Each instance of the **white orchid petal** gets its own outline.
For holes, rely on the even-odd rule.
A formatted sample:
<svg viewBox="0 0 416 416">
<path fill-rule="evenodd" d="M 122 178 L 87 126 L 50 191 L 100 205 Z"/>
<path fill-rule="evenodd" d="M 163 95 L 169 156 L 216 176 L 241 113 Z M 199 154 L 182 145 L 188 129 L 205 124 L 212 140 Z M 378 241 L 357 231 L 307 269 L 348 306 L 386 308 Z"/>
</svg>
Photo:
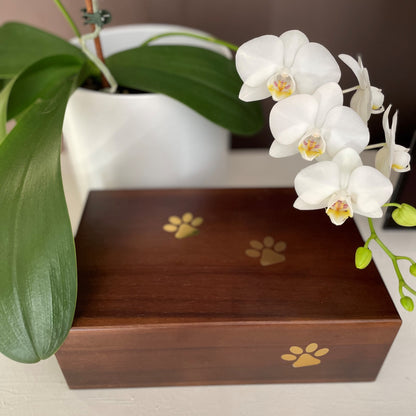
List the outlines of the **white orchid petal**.
<svg viewBox="0 0 416 416">
<path fill-rule="evenodd" d="M 369 141 L 369 131 L 366 125 L 356 112 L 355 112 L 349 107 L 342 106 L 340 107 L 336 107 L 329 111 L 329 112 L 322 127 L 322 133 L 327 143 L 327 152 L 332 156 L 334 155 L 343 148 L 350 147 L 359 153 L 366 147 Z"/>
<path fill-rule="evenodd" d="M 292 66 L 295 56 L 301 46 L 308 43 L 309 41 L 306 35 L 302 32 L 298 30 L 290 30 L 283 33 L 279 38 L 283 41 L 284 47 L 284 66 L 288 67 Z"/>
<path fill-rule="evenodd" d="M 371 85 L 367 68 L 364 68 L 363 66 L 362 72 L 362 76 L 363 80 L 361 84 L 360 82 L 360 87 L 366 89 L 371 89 Z"/>
<path fill-rule="evenodd" d="M 320 162 L 323 161 L 332 161 L 333 158 L 327 153 L 326 152 L 321 155 L 319 155 L 316 159 L 316 161 Z"/>
<path fill-rule="evenodd" d="M 393 115 L 391 128 L 390 133 L 391 137 L 391 141 L 390 145 L 393 146 L 395 142 L 395 140 L 397 125 L 398 111 L 397 109 L 394 115 Z"/>
<path fill-rule="evenodd" d="M 295 189 L 298 195 L 305 203 L 314 205 L 324 203 L 325 207 L 328 198 L 335 192 L 339 191 L 339 169 L 336 163 L 329 161 L 325 161 L 314 164 L 303 169 L 297 174 L 294 181 Z"/>
<path fill-rule="evenodd" d="M 336 61 L 329 51 L 323 46 L 317 43 L 312 42 L 304 45 L 299 49 L 296 55 L 291 69 L 297 85 L 297 89 L 299 93 L 306 93 L 311 94 L 320 86 L 328 82 L 338 82 L 340 78 L 341 74 L 339 67 Z"/>
<path fill-rule="evenodd" d="M 394 150 L 394 151 L 398 152 L 402 152 L 407 153 L 410 151 L 410 148 L 407 148 L 401 145 L 399 145 L 395 144 L 393 148 Z"/>
<path fill-rule="evenodd" d="M 313 97 L 317 100 L 318 104 L 318 111 L 315 122 L 315 127 L 321 127 L 324 122 L 326 116 L 329 111 L 333 108 L 338 106 L 342 106 L 343 102 L 343 95 L 341 87 L 337 83 L 333 82 L 329 82 L 321 86 L 314 92 Z"/>
<path fill-rule="evenodd" d="M 267 90 L 267 86 L 265 83 L 257 87 L 251 87 L 245 84 L 243 84 L 240 90 L 239 97 L 242 101 L 248 102 L 260 100 L 266 98 L 270 96 L 270 93 L 268 89 Z"/>
<path fill-rule="evenodd" d="M 341 189 L 347 188 L 350 176 L 353 171 L 358 167 L 362 166 L 362 162 L 360 156 L 356 151 L 351 148 L 345 148 L 337 153 L 332 160 L 339 166 L 339 181 Z"/>
<path fill-rule="evenodd" d="M 293 204 L 294 208 L 301 210 L 310 210 L 321 209 L 326 207 L 326 202 L 315 204 L 309 204 L 307 203 L 299 197 L 298 197 Z"/>
<path fill-rule="evenodd" d="M 292 144 L 288 145 L 284 145 L 274 140 L 271 146 L 269 151 L 269 155 L 275 158 L 278 158 L 291 156 L 297 153 L 297 151 L 298 153 L 296 141 Z"/>
<path fill-rule="evenodd" d="M 372 111 L 372 107 L 371 102 L 372 104 L 371 92 L 370 88 L 363 88 L 365 89 L 360 89 L 355 92 L 352 97 L 350 102 L 350 106 L 361 118 L 366 124 L 371 116 Z"/>
<path fill-rule="evenodd" d="M 381 89 L 371 86 L 371 92 L 372 102 L 371 104 L 373 112 L 378 110 L 383 107 L 384 99 L 384 94 L 383 94 Z"/>
<path fill-rule="evenodd" d="M 241 45 L 237 50 L 235 59 L 237 72 L 245 83 L 251 77 L 250 86 L 256 86 L 252 84 L 256 78 L 256 74 L 260 73 L 264 75 L 264 68 L 268 68 L 269 72 L 273 67 L 275 71 L 283 67 L 284 46 L 282 41 L 277 36 L 269 35 L 264 35 L 250 40 Z M 273 74 L 271 73 L 265 77 L 265 81 Z"/>
<path fill-rule="evenodd" d="M 376 168 L 380 170 L 385 176 L 389 177 L 392 169 L 398 172 L 405 172 L 410 170 L 410 156 L 408 153 L 409 149 L 407 149 L 402 146 L 395 144 L 395 137 L 397 126 L 398 111 L 396 111 L 392 119 L 392 124 L 390 129 L 389 122 L 389 115 L 391 108 L 390 104 L 383 115 L 383 127 L 385 135 L 386 144 L 384 148 L 379 151 L 376 156 Z"/>
<path fill-rule="evenodd" d="M 385 134 L 385 139 L 388 146 L 390 146 L 391 142 L 391 134 L 389 124 L 389 113 L 391 109 L 391 104 L 390 104 L 385 111 L 383 115 L 382 122 L 383 129 Z"/>
<path fill-rule="evenodd" d="M 310 95 L 301 94 L 289 97 L 275 104 L 270 113 L 269 119 L 271 132 L 275 139 L 282 144 L 288 145 L 295 142 L 297 143 L 309 128 L 313 127 L 318 107 L 317 101 Z"/>
<path fill-rule="evenodd" d="M 375 168 L 388 178 L 390 178 L 391 169 L 392 163 L 392 158 L 391 156 L 392 154 L 390 150 L 386 145 L 379 150 L 377 151 L 375 159 Z"/>
<path fill-rule="evenodd" d="M 358 81 L 361 88 L 365 88 L 365 86 L 363 82 L 364 81 L 362 75 L 363 68 L 360 64 L 359 62 L 349 55 L 345 54 L 341 54 L 337 56 L 352 70 L 356 77 Z"/>
<path fill-rule="evenodd" d="M 276 73 L 279 69 L 276 65 L 272 64 L 273 65 L 265 65 L 262 67 L 257 71 L 248 77 L 248 78 L 243 82 L 249 86 L 253 87 L 257 87 L 263 84 L 267 83 L 267 81 L 272 75 Z"/>
<path fill-rule="evenodd" d="M 398 168 L 394 166 L 393 165 L 393 170 L 396 172 L 400 173 L 404 173 L 410 171 L 411 169 L 410 165 L 406 166 L 408 167 L 402 168 Z"/>
<path fill-rule="evenodd" d="M 374 211 L 369 211 L 361 212 L 361 211 L 357 209 L 355 212 L 357 214 L 365 216 L 371 218 L 381 218 L 383 215 L 383 211 L 381 207 L 377 207 Z"/>
<path fill-rule="evenodd" d="M 399 172 L 405 172 L 410 170 L 410 163 L 411 157 L 409 153 L 408 154 L 409 149 L 407 149 L 404 147 L 399 145 L 395 145 L 393 150 L 394 150 L 393 154 L 391 167 L 394 171 Z"/>
<path fill-rule="evenodd" d="M 376 169 L 369 166 L 360 166 L 351 173 L 348 187 L 348 191 L 352 197 L 353 204 L 355 212 L 368 216 L 368 214 L 377 211 L 390 197 L 393 190 L 393 186 L 389 179 Z"/>
</svg>

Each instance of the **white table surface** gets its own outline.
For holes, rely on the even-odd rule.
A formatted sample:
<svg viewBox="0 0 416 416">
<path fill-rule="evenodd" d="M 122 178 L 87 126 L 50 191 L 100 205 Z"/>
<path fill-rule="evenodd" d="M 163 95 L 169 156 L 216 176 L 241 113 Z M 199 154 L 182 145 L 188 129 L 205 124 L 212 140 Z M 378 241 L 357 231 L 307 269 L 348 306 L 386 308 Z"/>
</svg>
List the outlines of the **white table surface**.
<svg viewBox="0 0 416 416">
<path fill-rule="evenodd" d="M 102 416 L 111 415 L 126 416 L 135 415 L 152 416 L 156 415 L 171 416 L 265 416 L 288 415 L 292 416 L 327 415 L 374 415 L 381 416 L 404 415 L 416 415 L 416 312 L 408 313 L 401 307 L 397 289 L 397 281 L 390 260 L 376 246 L 372 246 L 377 266 L 403 321 L 402 326 L 375 382 L 357 383 L 293 384 L 144 388 L 88 390 L 70 390 L 67 386 L 55 357 L 39 363 L 30 365 L 16 363 L 0 355 L 0 416 Z M 301 164 L 297 158 L 278 160 L 270 158 L 265 150 L 236 150 L 230 153 L 228 177 L 217 187 L 276 187 L 291 186 L 293 179 Z M 416 230 L 394 231 L 379 230 L 381 237 L 396 253 L 416 257 Z M 82 202 L 85 196 L 73 192 L 71 181 L 65 177 L 65 183 L 74 229 L 81 211 Z M 361 232 L 367 235 L 366 220 L 357 216 L 356 221 Z M 63 160 L 63 172 L 69 171 Z"/>
</svg>

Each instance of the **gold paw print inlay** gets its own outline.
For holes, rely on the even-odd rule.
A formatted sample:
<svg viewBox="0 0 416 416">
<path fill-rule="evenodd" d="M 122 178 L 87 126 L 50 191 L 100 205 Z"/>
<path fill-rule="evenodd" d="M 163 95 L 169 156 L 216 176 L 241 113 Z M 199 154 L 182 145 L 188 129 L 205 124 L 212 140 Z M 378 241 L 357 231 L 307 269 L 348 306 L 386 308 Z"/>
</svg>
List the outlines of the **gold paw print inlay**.
<svg viewBox="0 0 416 416">
<path fill-rule="evenodd" d="M 181 218 L 177 216 L 172 216 L 168 218 L 169 224 L 165 224 L 163 227 L 164 230 L 171 233 L 175 233 L 175 238 L 180 239 L 196 235 L 199 231 L 196 227 L 200 226 L 203 222 L 203 217 L 197 217 L 195 219 L 192 213 L 188 212 L 188 213 L 183 214 Z"/>
<path fill-rule="evenodd" d="M 291 346 L 289 350 L 292 354 L 284 354 L 280 357 L 286 361 L 293 361 L 292 366 L 296 368 L 318 365 L 322 361 L 316 357 L 321 357 L 325 355 L 329 352 L 329 348 L 324 348 L 318 349 L 318 344 L 314 343 L 310 343 L 310 344 L 306 346 L 305 351 L 300 347 L 296 346 Z"/>
<path fill-rule="evenodd" d="M 263 243 L 257 240 L 253 240 L 249 243 L 251 247 L 245 251 L 246 255 L 253 258 L 260 258 L 260 264 L 263 266 L 267 266 L 279 263 L 284 262 L 286 258 L 281 252 L 285 250 L 287 246 L 285 242 L 279 240 L 276 244 L 273 237 L 268 236 L 264 238 Z"/>
</svg>

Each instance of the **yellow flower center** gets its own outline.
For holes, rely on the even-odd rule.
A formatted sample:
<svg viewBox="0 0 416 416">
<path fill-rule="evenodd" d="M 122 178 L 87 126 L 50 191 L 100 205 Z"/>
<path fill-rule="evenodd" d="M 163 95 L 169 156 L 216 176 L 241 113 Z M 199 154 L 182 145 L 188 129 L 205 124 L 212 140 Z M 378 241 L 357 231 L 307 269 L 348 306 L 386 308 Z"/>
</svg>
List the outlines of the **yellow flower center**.
<svg viewBox="0 0 416 416">
<path fill-rule="evenodd" d="M 272 76 L 268 81 L 267 87 L 274 100 L 277 101 L 288 97 L 294 93 L 295 89 L 295 82 L 292 76 L 286 72 L 282 72 Z"/>
<path fill-rule="evenodd" d="M 306 160 L 311 161 L 325 152 L 326 146 L 325 140 L 321 136 L 319 131 L 315 131 L 311 133 L 310 132 L 301 138 L 298 145 L 298 149 L 302 157 Z"/>
<path fill-rule="evenodd" d="M 326 214 L 330 217 L 332 223 L 336 225 L 342 225 L 348 218 L 352 218 L 353 216 L 352 210 L 349 203 L 348 203 L 347 199 L 341 198 L 343 199 L 337 199 L 332 202 L 332 200 L 326 210 Z"/>
</svg>

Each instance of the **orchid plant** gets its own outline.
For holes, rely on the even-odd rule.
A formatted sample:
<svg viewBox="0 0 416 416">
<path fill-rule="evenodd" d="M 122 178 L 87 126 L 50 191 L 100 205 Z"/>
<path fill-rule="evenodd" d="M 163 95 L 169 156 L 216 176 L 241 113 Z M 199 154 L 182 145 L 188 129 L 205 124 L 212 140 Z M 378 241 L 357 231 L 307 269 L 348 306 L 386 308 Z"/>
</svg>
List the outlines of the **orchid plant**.
<svg viewBox="0 0 416 416">
<path fill-rule="evenodd" d="M 297 30 L 290 30 L 279 36 L 264 35 L 246 42 L 236 51 L 236 66 L 243 83 L 239 96 L 242 100 L 251 101 L 271 97 L 276 101 L 270 113 L 269 122 L 274 141 L 269 152 L 272 157 L 279 158 L 298 154 L 304 159 L 313 163 L 300 171 L 295 177 L 294 186 L 298 196 L 293 206 L 300 210 L 324 209 L 333 224 L 340 226 L 355 214 L 367 217 L 371 234 L 363 246 L 358 248 L 355 255 L 356 268 L 363 269 L 371 262 L 372 254 L 369 245 L 371 241 L 378 243 L 392 261 L 398 280 L 402 307 L 409 311 L 414 310 L 414 303 L 410 295 L 416 296 L 416 291 L 407 284 L 398 265 L 400 260 L 410 263 L 409 272 L 416 277 L 416 263 L 411 257 L 394 255 L 376 234 L 372 219 L 383 217 L 383 207 L 394 206 L 392 217 L 397 224 L 406 227 L 416 226 L 416 209 L 407 204 L 388 203 L 393 191 L 393 185 L 390 179 L 391 170 L 402 172 L 410 171 L 410 160 L 409 149 L 396 144 L 397 110 L 389 126 L 390 104 L 385 111 L 383 106 L 384 96 L 380 89 L 371 85 L 368 70 L 363 65 L 361 57 L 357 60 L 344 53 L 338 57 L 353 71 L 359 84 L 343 91 L 338 83 L 342 74 L 335 59 L 324 46 L 309 41 L 303 33 Z M 385 134 L 385 142 L 368 146 L 370 135 L 367 123 L 372 114 L 383 114 L 382 123 Z M 363 150 L 379 147 L 375 160 L 375 167 L 363 165 L 360 155 Z M 354 92 L 348 107 L 343 104 L 345 93 Z"/>
<path fill-rule="evenodd" d="M 99 58 L 99 46 L 96 54 L 87 47 L 91 41 L 100 46 L 99 35 L 102 28 L 111 18 L 110 13 L 99 9 L 97 0 L 86 0 L 86 8 L 81 16 L 85 23 L 94 27 L 92 33 L 82 35 L 60 0 L 54 0 L 78 38 L 78 46 L 38 29 L 21 23 L 7 23 L 0 27 L 0 195 L 1 204 L 0 235 L 0 351 L 11 359 L 22 362 L 35 362 L 49 357 L 61 346 L 71 328 L 76 304 L 77 270 L 74 242 L 63 189 L 60 168 L 62 127 L 67 101 L 74 91 L 88 82 L 88 86 L 101 86 L 103 94 L 117 93 L 118 84 L 132 92 L 140 91 L 163 93 L 180 101 L 211 121 L 237 134 L 250 135 L 262 128 L 263 118 L 260 103 L 245 103 L 237 97 L 241 83 L 233 60 L 205 48 L 177 45 L 155 45 L 147 43 L 108 57 L 105 63 Z M 198 36 L 204 40 L 228 46 L 225 42 L 204 36 Z"/>
<path fill-rule="evenodd" d="M 133 90 L 164 93 L 179 100 L 212 121 L 237 134 L 252 134 L 262 127 L 262 113 L 258 100 L 271 97 L 277 102 L 270 113 L 270 128 L 275 139 L 270 150 L 271 156 L 279 158 L 297 154 L 314 163 L 300 172 L 294 181 L 298 197 L 294 206 L 299 209 L 325 209 L 333 224 L 340 225 L 355 214 L 368 216 L 371 235 L 356 254 L 356 267 L 365 268 L 371 260 L 369 244 L 373 240 L 382 246 L 392 260 L 399 278 L 403 307 L 413 310 L 413 301 L 402 290 L 416 294 L 405 282 L 398 266 L 398 260 L 410 261 L 410 274 L 416 275 L 416 264 L 411 258 L 393 255 L 374 231 L 371 218 L 380 217 L 392 191 L 389 175 L 391 170 L 408 171 L 410 157 L 403 147 L 395 144 L 396 114 L 390 127 L 388 118 L 390 107 L 384 112 L 382 123 L 387 136 L 377 156 L 375 168 L 363 165 L 359 154 L 368 147 L 369 135 L 367 121 L 371 114 L 383 111 L 383 94 L 371 85 L 368 74 L 361 61 L 342 55 L 341 59 L 353 70 L 359 81 L 349 107 L 343 105 L 343 92 L 338 84 L 341 72 L 335 59 L 324 46 L 311 42 L 301 31 L 293 30 L 278 36 L 263 36 L 247 42 L 239 47 L 215 38 L 187 33 L 163 34 L 131 49 L 100 60 L 99 30 L 112 18 L 109 13 L 99 9 L 97 0 L 86 0 L 85 23 L 93 25 L 93 32 L 83 36 L 59 0 L 54 0 L 79 39 L 79 48 L 48 33 L 24 24 L 10 23 L 0 26 L 0 181 L 0 198 L 2 205 L 0 251 L 0 352 L 15 360 L 28 363 L 47 358 L 56 352 L 65 339 L 71 327 L 75 309 L 77 283 L 75 250 L 60 173 L 61 133 L 66 104 L 73 91 L 91 79 L 95 85 L 102 82 L 103 93 L 116 93 L 118 84 Z M 207 49 L 175 45 L 152 45 L 156 38 L 181 34 L 225 46 L 236 53 L 234 61 Z M 402 203 L 392 214 L 396 222 L 405 226 L 416 225 L 416 209 Z M 98 46 L 96 55 L 86 47 L 91 39 Z"/>
</svg>

